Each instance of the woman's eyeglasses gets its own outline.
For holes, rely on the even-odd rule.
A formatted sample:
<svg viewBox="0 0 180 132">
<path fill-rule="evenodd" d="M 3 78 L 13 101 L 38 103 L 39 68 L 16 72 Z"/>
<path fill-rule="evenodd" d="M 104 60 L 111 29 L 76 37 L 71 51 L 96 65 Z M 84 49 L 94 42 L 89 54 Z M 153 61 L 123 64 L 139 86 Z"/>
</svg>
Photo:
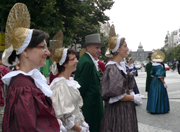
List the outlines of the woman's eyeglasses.
<svg viewBox="0 0 180 132">
<path fill-rule="evenodd" d="M 42 48 L 44 51 L 48 49 L 47 45 L 40 45 L 35 47 L 40 48 Z"/>
<path fill-rule="evenodd" d="M 77 61 L 77 58 L 72 58 L 74 59 L 69 59 L 69 61 L 75 61 L 73 62 Z"/>
</svg>

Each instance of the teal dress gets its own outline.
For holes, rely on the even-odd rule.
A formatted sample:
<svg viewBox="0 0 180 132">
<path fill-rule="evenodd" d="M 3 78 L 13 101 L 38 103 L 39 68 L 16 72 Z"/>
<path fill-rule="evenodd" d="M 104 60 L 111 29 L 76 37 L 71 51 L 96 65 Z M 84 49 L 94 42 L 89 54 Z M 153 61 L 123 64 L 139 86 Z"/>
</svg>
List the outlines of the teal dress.
<svg viewBox="0 0 180 132">
<path fill-rule="evenodd" d="M 160 65 L 156 65 L 158 66 L 153 66 L 151 72 L 151 74 L 153 77 L 150 87 L 148 96 L 147 111 L 149 111 L 151 113 L 168 113 L 166 112 L 170 111 L 169 102 L 169 100 L 166 88 L 164 88 L 164 85 L 160 79 L 162 76 L 164 79 L 165 75 L 165 69 Z"/>
</svg>

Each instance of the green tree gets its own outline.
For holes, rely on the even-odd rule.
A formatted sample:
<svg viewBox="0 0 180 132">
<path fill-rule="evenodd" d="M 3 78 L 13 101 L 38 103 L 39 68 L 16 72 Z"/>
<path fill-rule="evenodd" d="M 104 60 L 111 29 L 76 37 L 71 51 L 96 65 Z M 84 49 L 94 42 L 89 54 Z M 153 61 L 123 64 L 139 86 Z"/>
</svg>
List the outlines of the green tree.
<svg viewBox="0 0 180 132">
<path fill-rule="evenodd" d="M 99 25 L 98 21 L 103 23 L 109 20 L 109 17 L 104 14 L 104 11 L 111 8 L 115 1 L 111 0 L 86 0 L 86 2 L 81 2 L 78 0 L 0 0 L 0 19 L 5 21 L 0 22 L 0 27 L 5 27 L 6 22 L 8 14 L 13 5 L 18 2 L 26 4 L 30 13 L 31 17 L 31 28 L 39 29 L 47 32 L 50 34 L 51 38 L 60 30 L 62 30 L 64 34 L 64 43 L 65 45 L 69 45 L 73 43 L 79 43 L 83 44 L 84 40 L 84 36 L 85 36 L 92 33 L 99 33 Z"/>
<path fill-rule="evenodd" d="M 163 51 L 165 55 L 165 59 L 164 62 L 174 62 L 174 58 L 176 58 L 176 60 L 180 60 L 180 46 L 175 46 L 177 47 L 171 48 L 170 49 L 166 51 L 162 48 L 161 51 Z"/>
</svg>

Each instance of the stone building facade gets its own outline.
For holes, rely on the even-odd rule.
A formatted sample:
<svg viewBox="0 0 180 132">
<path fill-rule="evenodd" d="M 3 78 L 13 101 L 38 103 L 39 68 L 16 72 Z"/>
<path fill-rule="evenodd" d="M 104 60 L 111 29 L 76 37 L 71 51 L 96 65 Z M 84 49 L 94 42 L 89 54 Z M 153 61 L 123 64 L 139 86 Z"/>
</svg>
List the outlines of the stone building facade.
<svg viewBox="0 0 180 132">
<path fill-rule="evenodd" d="M 148 53 L 151 53 L 153 51 L 144 51 L 142 44 L 140 43 L 138 47 L 137 51 L 131 51 L 129 52 L 131 55 L 134 61 L 140 61 L 141 62 L 149 60 L 147 59 Z"/>
</svg>

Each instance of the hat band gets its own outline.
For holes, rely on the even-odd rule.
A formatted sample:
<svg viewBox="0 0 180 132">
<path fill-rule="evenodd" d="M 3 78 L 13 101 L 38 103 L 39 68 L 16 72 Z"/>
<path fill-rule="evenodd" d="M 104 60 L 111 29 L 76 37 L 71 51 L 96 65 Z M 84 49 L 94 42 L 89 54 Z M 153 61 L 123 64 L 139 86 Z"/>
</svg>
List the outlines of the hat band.
<svg viewBox="0 0 180 132">
<path fill-rule="evenodd" d="M 60 61 L 59 62 L 60 67 L 65 61 L 67 56 L 67 52 L 68 48 L 67 48 L 65 49 L 64 49 L 62 57 Z"/>
<path fill-rule="evenodd" d="M 32 37 L 33 29 L 29 29 L 27 33 L 27 35 L 25 41 L 21 47 L 17 49 L 16 50 L 16 54 L 19 55 L 20 54 L 26 49 L 30 42 Z"/>
<path fill-rule="evenodd" d="M 116 46 L 113 50 L 112 48 L 112 53 L 115 53 L 118 49 L 120 46 L 120 42 L 121 38 L 119 36 L 117 40 Z"/>
</svg>

